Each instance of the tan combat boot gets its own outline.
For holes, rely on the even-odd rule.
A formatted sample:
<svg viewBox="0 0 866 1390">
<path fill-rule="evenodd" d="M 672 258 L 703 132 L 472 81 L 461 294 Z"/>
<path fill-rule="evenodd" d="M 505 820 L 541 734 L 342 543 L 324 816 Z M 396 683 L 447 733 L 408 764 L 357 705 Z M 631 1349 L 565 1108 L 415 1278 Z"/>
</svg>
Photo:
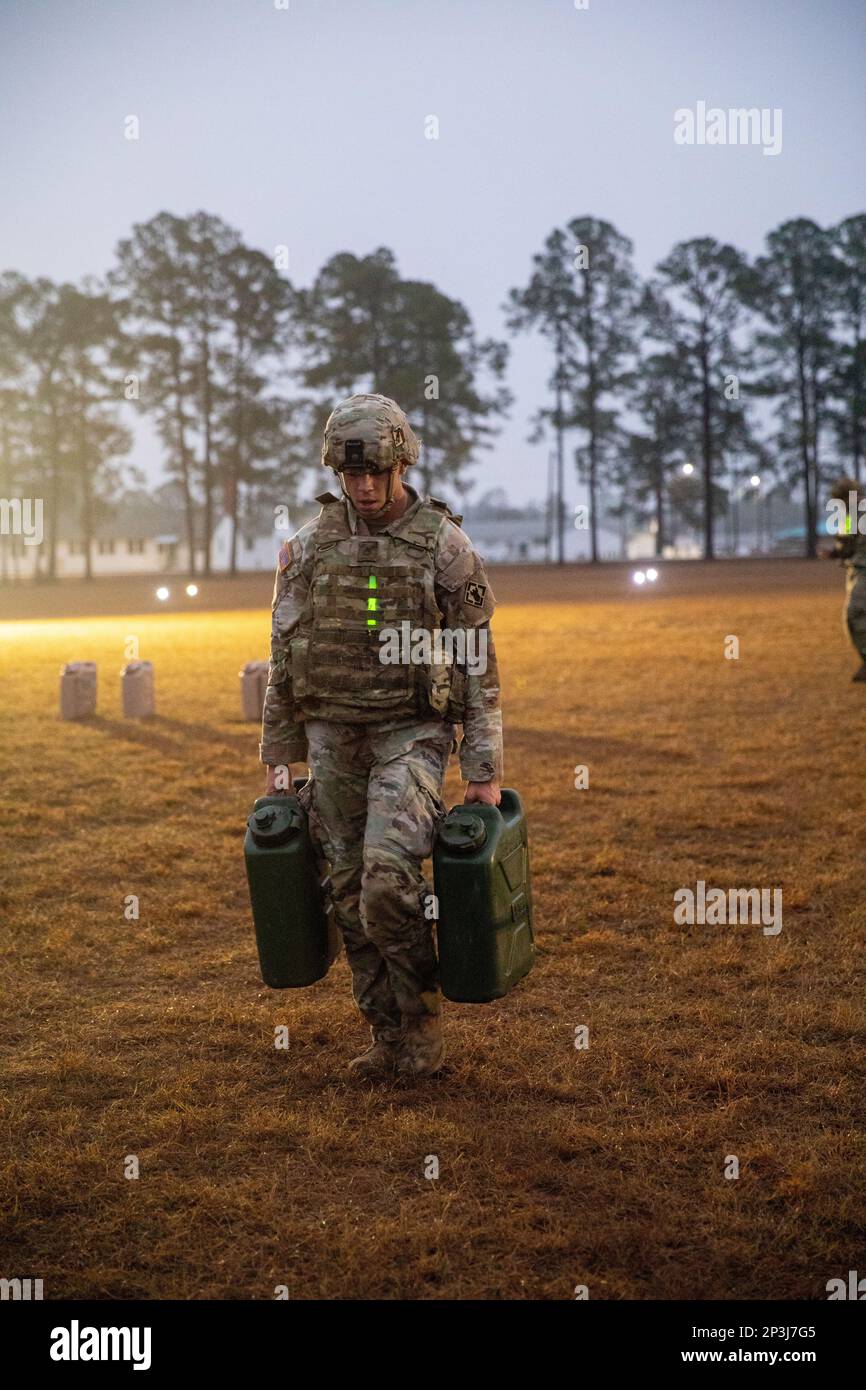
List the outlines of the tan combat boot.
<svg viewBox="0 0 866 1390">
<path fill-rule="evenodd" d="M 376 1039 L 374 1034 L 374 1042 L 366 1051 L 348 1063 L 349 1071 L 357 1075 L 366 1076 L 393 1076 L 399 1053 L 399 1044 L 381 1038 Z"/>
<path fill-rule="evenodd" d="M 405 1037 L 400 1048 L 396 1068 L 398 1075 L 415 1076 L 432 1075 L 439 1070 L 444 1059 L 445 1052 L 442 1030 L 441 1012 L 405 1016 Z"/>
</svg>

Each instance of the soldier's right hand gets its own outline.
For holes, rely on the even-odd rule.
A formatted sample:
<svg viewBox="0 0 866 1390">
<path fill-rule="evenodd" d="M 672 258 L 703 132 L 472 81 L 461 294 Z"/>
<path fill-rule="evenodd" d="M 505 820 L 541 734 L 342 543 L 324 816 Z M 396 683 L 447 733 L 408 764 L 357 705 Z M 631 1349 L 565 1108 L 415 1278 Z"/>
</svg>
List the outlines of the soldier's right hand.
<svg viewBox="0 0 866 1390">
<path fill-rule="evenodd" d="M 266 782 L 265 795 L 290 794 L 293 790 L 293 771 L 291 765 L 272 766 L 268 765 L 266 769 Z M 276 786 L 277 773 L 280 773 L 280 786 Z"/>
</svg>

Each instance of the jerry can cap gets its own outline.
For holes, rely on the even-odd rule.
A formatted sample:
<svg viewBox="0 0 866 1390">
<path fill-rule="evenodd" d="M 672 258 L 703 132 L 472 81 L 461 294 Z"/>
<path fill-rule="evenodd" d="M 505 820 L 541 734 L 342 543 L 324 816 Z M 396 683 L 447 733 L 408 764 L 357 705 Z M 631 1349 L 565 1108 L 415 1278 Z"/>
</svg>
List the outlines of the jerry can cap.
<svg viewBox="0 0 866 1390">
<path fill-rule="evenodd" d="M 269 805 L 258 808 L 250 816 L 247 823 L 254 842 L 261 847 L 277 846 L 283 843 L 301 828 L 302 822 L 298 809 L 291 805 Z"/>
<path fill-rule="evenodd" d="M 472 853 L 483 846 L 488 836 L 483 818 L 477 812 L 455 808 L 443 822 L 439 834 L 440 841 L 450 849 L 457 852 Z"/>
</svg>

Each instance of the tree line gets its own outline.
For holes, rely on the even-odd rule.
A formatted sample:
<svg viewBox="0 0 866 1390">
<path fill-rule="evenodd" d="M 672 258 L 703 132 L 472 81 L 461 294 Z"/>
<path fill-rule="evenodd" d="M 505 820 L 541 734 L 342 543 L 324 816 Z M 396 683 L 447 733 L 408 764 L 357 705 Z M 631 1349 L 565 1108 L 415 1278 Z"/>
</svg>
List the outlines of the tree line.
<svg viewBox="0 0 866 1390">
<path fill-rule="evenodd" d="M 677 243 L 645 282 L 634 272 L 632 243 L 609 223 L 585 216 L 550 234 L 525 287 L 510 291 L 508 325 L 515 331 L 538 329 L 552 350 L 551 402 L 536 413 L 536 433 L 551 429 L 556 439 L 558 498 L 563 497 L 564 437 L 569 430 L 580 431 L 575 464 L 588 487 L 591 558 L 597 560 L 600 490 L 617 490 L 625 507 L 652 520 L 659 555 L 679 518 L 701 523 L 704 556 L 715 556 L 715 517 L 748 475 L 758 472 L 766 487 L 803 488 L 806 554 L 815 555 L 821 490 L 831 472 L 843 468 L 860 480 L 866 439 L 866 215 L 860 214 L 826 230 L 807 218 L 789 220 L 767 235 L 765 252 L 752 261 L 736 248 L 707 237 Z M 558 506 L 558 551 L 562 557 L 563 507 Z"/>
<path fill-rule="evenodd" d="M 335 398 L 360 390 L 377 390 L 400 401 L 422 438 L 420 486 L 466 493 L 479 448 L 490 448 L 513 399 L 505 384 L 508 342 L 479 336 L 466 307 L 427 282 L 402 278 L 391 250 L 333 255 L 306 290 L 291 284 L 285 247 L 270 255 L 251 247 L 224 220 L 203 211 L 184 218 L 163 211 L 121 240 L 107 274 L 76 286 L 8 272 L 0 276 L 0 496 L 42 495 L 46 512 L 44 577 L 55 578 L 61 518 L 76 518 L 84 543 L 88 578 L 95 531 L 124 482 L 136 476 L 126 461 L 133 441 L 117 406 L 130 401 L 154 421 L 167 475 L 178 484 L 193 572 L 198 552 L 208 572 L 212 532 L 222 510 L 231 517 L 231 572 L 243 517 L 264 498 L 293 504 L 306 468 L 317 465 L 322 426 Z M 767 235 L 764 253 L 754 259 L 709 237 L 679 242 L 644 281 L 634 270 L 632 242 L 606 221 L 584 216 L 551 231 L 524 284 L 509 291 L 502 309 L 510 333 L 540 332 L 551 350 L 550 400 L 534 412 L 531 441 L 550 436 L 555 447 L 557 556 L 563 558 L 566 438 L 575 438 L 574 466 L 588 489 L 591 559 L 598 560 L 601 507 L 653 527 L 658 554 L 683 524 L 701 528 L 705 556 L 715 555 L 715 522 L 747 475 L 759 471 L 766 487 L 802 488 L 807 554 L 815 554 L 821 492 L 832 468 L 861 477 L 866 439 L 866 214 L 825 229 L 805 218 L 788 221 Z"/>
</svg>

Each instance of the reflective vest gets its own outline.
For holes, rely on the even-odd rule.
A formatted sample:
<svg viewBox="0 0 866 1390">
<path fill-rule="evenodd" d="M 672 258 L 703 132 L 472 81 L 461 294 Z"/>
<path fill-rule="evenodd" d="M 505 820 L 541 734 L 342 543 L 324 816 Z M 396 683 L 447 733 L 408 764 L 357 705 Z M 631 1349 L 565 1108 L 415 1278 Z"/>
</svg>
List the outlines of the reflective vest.
<svg viewBox="0 0 866 1390">
<path fill-rule="evenodd" d="M 450 513 L 445 502 L 427 498 L 397 535 L 354 536 L 349 525 L 346 505 L 338 499 L 324 504 L 315 535 L 315 555 L 308 600 L 291 645 L 292 690 L 296 709 L 303 718 L 365 723 L 438 714 L 459 721 L 460 713 L 450 700 L 454 671 L 450 652 L 438 650 L 434 639 L 441 627 L 441 614 L 436 600 L 434 558 L 438 536 Z M 380 658 L 385 648 L 380 633 L 405 632 L 405 623 L 430 634 L 427 651 L 432 659 L 385 664 Z"/>
</svg>

